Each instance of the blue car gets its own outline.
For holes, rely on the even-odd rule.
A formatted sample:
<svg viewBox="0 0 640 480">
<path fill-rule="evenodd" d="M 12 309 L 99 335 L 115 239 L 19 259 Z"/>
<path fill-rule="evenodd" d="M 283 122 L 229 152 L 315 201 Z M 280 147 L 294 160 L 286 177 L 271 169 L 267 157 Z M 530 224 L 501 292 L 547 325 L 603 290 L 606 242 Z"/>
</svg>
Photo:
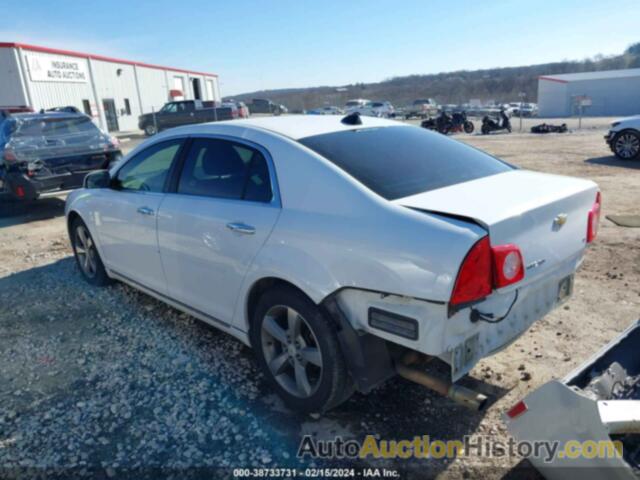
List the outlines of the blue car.
<svg viewBox="0 0 640 480">
<path fill-rule="evenodd" d="M 16 200 L 34 200 L 46 194 L 52 194 L 81 187 L 87 173 L 94 170 L 107 168 L 122 157 L 118 140 L 103 132 L 85 114 L 53 112 L 23 113 L 6 116 L 0 124 L 0 191 L 7 193 Z"/>
</svg>

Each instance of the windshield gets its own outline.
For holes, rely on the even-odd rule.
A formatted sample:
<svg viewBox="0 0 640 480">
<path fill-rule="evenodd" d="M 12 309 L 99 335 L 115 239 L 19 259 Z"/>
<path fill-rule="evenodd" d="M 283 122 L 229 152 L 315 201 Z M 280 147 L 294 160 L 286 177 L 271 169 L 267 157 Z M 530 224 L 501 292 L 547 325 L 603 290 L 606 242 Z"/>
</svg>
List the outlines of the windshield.
<svg viewBox="0 0 640 480">
<path fill-rule="evenodd" d="M 299 142 L 318 153 L 348 173 L 374 192 L 387 199 L 392 200 L 508 171 L 515 168 L 495 158 L 465 144 L 418 127 L 395 126 L 389 127 L 343 131 L 303 138 Z"/>
<path fill-rule="evenodd" d="M 75 118 L 46 118 L 23 120 L 18 120 L 15 136 L 49 136 L 66 135 L 80 133 L 97 133 L 99 130 L 89 117 L 83 116 Z"/>
<path fill-rule="evenodd" d="M 361 102 L 357 101 L 350 101 L 346 102 L 345 106 L 349 107 L 354 106 L 359 106 Z"/>
</svg>

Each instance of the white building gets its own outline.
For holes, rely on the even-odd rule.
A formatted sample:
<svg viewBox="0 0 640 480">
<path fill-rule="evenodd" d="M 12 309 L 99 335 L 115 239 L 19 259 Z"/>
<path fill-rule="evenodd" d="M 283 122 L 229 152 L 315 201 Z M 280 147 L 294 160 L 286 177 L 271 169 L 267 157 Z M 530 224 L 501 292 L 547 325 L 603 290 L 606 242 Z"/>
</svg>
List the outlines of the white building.
<svg viewBox="0 0 640 480">
<path fill-rule="evenodd" d="M 597 116 L 623 116 L 640 114 L 640 69 L 616 70 L 540 76 L 538 86 L 538 94 L 539 116 L 544 117 L 564 117 L 578 114 L 578 103 L 583 102 L 584 115 Z"/>
<path fill-rule="evenodd" d="M 83 53 L 15 43 L 0 43 L 0 105 L 11 106 L 30 106 L 36 110 L 67 106 L 74 106 L 93 117 L 97 124 L 107 131 L 124 131 L 138 129 L 138 115 L 160 109 L 167 101 L 182 99 L 221 100 L 217 75 L 149 64 Z"/>
</svg>

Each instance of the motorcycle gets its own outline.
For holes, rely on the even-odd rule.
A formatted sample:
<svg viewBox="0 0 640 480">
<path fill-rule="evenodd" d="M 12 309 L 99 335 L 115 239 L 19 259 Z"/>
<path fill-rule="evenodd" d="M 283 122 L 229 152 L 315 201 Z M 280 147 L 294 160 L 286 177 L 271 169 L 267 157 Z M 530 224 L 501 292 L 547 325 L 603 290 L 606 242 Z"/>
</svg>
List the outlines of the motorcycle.
<svg viewBox="0 0 640 480">
<path fill-rule="evenodd" d="M 428 118 L 421 123 L 421 127 L 437 131 L 440 133 L 444 134 L 464 132 L 469 134 L 474 131 L 474 126 L 472 122 L 467 119 L 466 112 L 456 112 L 450 115 L 446 112 L 442 112 L 437 118 Z"/>
<path fill-rule="evenodd" d="M 496 120 L 492 119 L 488 115 L 483 118 L 481 130 L 482 134 L 488 134 L 494 131 L 507 130 L 508 133 L 511 133 L 512 129 L 510 121 L 508 117 L 502 109 L 500 112 L 500 119 Z"/>
</svg>

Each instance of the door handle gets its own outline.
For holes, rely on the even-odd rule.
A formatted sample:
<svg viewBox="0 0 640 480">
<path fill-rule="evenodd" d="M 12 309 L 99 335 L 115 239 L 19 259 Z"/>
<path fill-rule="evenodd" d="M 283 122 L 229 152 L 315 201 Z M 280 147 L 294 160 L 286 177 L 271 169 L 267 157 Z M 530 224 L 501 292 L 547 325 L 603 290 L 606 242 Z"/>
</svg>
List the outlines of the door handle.
<svg viewBox="0 0 640 480">
<path fill-rule="evenodd" d="M 154 215 L 154 210 L 148 207 L 144 206 L 143 207 L 139 207 L 137 210 L 137 212 L 143 215 Z"/>
<path fill-rule="evenodd" d="M 255 231 L 255 227 L 246 224 L 241 222 L 231 222 L 233 223 L 228 223 L 226 226 L 232 231 L 244 234 L 254 234 L 256 230 Z"/>
</svg>

